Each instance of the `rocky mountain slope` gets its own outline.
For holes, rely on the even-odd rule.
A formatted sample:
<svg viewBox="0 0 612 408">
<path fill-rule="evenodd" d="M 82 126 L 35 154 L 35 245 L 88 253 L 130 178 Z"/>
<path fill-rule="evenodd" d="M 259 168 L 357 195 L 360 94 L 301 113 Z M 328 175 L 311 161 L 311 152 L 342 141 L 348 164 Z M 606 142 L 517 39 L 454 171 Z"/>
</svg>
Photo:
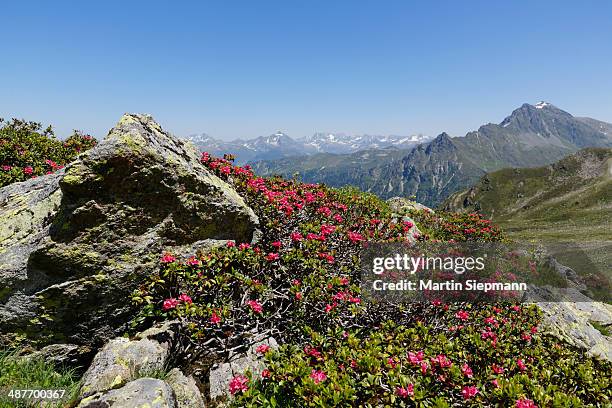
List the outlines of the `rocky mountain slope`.
<svg viewBox="0 0 612 408">
<path fill-rule="evenodd" d="M 287 176 L 299 173 L 305 181 L 326 183 L 333 186 L 354 185 L 365 191 L 373 192 L 384 198 L 395 196 L 416 196 L 417 201 L 433 206 L 437 205 L 452 193 L 470 186 L 487 172 L 506 167 L 534 167 L 551 163 L 584 147 L 612 147 L 611 125 L 593 119 L 576 117 L 548 103 L 542 102 L 536 105 L 524 104 L 499 124 L 487 124 L 463 137 L 452 138 L 445 132 L 430 142 L 405 152 L 398 159 L 398 154 L 389 155 L 389 159 L 382 156 L 377 164 L 361 171 L 351 168 L 352 156 L 344 156 L 333 159 L 338 162 L 345 161 L 349 170 L 340 165 L 328 168 L 327 158 L 321 157 L 317 171 L 313 169 L 317 156 L 309 159 L 299 158 L 254 163 L 254 167 L 260 174 L 279 174 Z"/>
<path fill-rule="evenodd" d="M 237 164 L 242 164 L 254 161 L 283 159 L 283 158 L 317 154 L 349 154 L 363 150 L 392 148 L 399 149 L 409 149 L 429 139 L 422 135 L 403 136 L 391 135 L 386 136 L 376 135 L 349 135 L 341 133 L 316 133 L 310 136 L 294 139 L 280 131 L 271 135 L 245 140 L 224 141 L 212 138 L 206 134 L 192 135 L 186 138 L 191 141 L 201 150 L 217 156 L 222 156 L 227 153 L 235 155 Z"/>
<path fill-rule="evenodd" d="M 612 277 L 609 267 L 612 263 L 612 188 L 612 148 L 587 148 L 548 166 L 533 168 L 508 168 L 486 174 L 471 188 L 451 195 L 440 207 L 446 210 L 465 212 L 480 212 L 491 218 L 515 239 L 527 242 L 533 240 L 546 244 L 558 259 L 592 281 L 589 285 L 598 294 L 609 300 Z"/>
</svg>

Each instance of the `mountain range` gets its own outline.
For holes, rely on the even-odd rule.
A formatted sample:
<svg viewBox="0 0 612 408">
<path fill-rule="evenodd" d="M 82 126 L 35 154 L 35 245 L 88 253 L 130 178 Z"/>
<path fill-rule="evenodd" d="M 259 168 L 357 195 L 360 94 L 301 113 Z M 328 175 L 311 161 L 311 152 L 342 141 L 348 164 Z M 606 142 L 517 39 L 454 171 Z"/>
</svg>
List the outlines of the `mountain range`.
<svg viewBox="0 0 612 408">
<path fill-rule="evenodd" d="M 349 154 L 360 151 L 372 149 L 407 149 L 431 139 L 420 134 L 410 136 L 384 135 L 350 135 L 342 133 L 316 133 L 311 136 L 303 137 L 294 139 L 279 130 L 275 134 L 245 140 L 239 139 L 228 141 L 216 139 L 204 133 L 190 136 L 186 138 L 192 141 L 200 150 L 208 152 L 216 156 L 221 156 L 226 153 L 230 153 L 236 156 L 236 163 L 241 164 L 254 161 L 279 159 L 288 157 L 305 156 L 319 153 L 342 154 Z"/>
<path fill-rule="evenodd" d="M 275 160 L 263 160 L 252 164 L 256 172 L 263 175 L 278 174 L 289 176 L 298 174 L 305 182 L 320 182 L 335 186 L 354 185 L 365 191 L 373 192 L 385 199 L 394 196 L 415 197 L 418 202 L 435 207 L 451 194 L 472 185 L 488 172 L 507 167 L 535 167 L 549 164 L 585 147 L 612 147 L 612 124 L 589 118 L 576 117 L 545 101 L 534 105 L 524 104 L 515 110 L 499 124 L 488 123 L 462 137 L 452 137 L 444 132 L 432 140 L 408 149 L 390 152 L 383 149 L 340 155 L 317 154 L 306 157 L 287 157 Z"/>
</svg>

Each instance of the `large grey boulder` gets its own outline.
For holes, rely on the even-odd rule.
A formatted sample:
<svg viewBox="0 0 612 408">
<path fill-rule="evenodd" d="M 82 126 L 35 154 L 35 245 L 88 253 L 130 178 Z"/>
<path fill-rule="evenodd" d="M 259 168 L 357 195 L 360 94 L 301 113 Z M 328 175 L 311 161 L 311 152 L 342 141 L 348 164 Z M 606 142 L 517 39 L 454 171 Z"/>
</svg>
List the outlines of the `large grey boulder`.
<svg viewBox="0 0 612 408">
<path fill-rule="evenodd" d="M 124 331 L 134 312 L 129 296 L 146 276 L 156 271 L 162 253 L 186 254 L 220 240 L 252 241 L 258 226 L 258 219 L 232 187 L 214 175 L 199 162 L 199 154 L 194 146 L 167 133 L 148 115 L 126 114 L 99 145 L 82 155 L 64 170 L 54 174 L 10 185 L 0 190 L 0 344 L 22 339 L 39 344 L 67 343 L 97 347 Z"/>
<path fill-rule="evenodd" d="M 131 382 L 120 388 L 86 398 L 79 403 L 78 408 L 172 408 L 178 408 L 176 400 L 172 389 L 169 384 L 159 379 L 147 378 L 142 378 Z"/>
</svg>

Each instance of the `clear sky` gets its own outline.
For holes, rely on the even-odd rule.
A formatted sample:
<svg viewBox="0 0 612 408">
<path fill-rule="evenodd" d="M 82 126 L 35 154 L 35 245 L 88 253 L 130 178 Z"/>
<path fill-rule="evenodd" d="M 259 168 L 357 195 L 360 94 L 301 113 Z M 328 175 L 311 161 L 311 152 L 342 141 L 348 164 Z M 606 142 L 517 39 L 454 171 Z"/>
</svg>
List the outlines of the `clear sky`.
<svg viewBox="0 0 612 408">
<path fill-rule="evenodd" d="M 0 117 L 20 117 L 54 125 L 61 136 L 75 128 L 103 137 L 125 111 L 151 113 L 165 128 L 179 135 L 203 132 L 224 139 L 265 135 L 280 129 L 297 138 L 318 131 L 403 135 L 412 133 L 461 135 L 487 122 L 499 122 L 523 102 L 549 101 L 573 114 L 612 122 L 612 1 L 429 1 L 316 1 L 86 1 L 17 1 L 2 3 L 0 30 Z"/>
</svg>

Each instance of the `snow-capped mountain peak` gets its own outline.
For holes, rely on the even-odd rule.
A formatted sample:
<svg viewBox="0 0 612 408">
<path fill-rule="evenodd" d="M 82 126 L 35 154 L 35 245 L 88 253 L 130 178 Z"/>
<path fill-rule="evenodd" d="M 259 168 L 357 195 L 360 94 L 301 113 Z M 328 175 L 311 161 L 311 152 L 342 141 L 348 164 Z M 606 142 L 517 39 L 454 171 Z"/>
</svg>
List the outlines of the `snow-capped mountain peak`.
<svg viewBox="0 0 612 408">
<path fill-rule="evenodd" d="M 402 136 L 390 135 L 349 135 L 342 133 L 321 132 L 297 140 L 315 149 L 319 152 L 338 153 L 351 153 L 362 150 L 386 148 L 394 147 L 402 149 L 411 147 L 419 143 L 425 142 L 429 139 L 421 135 Z"/>
<path fill-rule="evenodd" d="M 201 143 L 215 142 L 218 141 L 205 133 L 201 133 L 199 134 L 195 134 L 189 135 L 186 139 L 191 141 L 196 144 Z"/>
<path fill-rule="evenodd" d="M 256 138 L 245 140 L 238 139 L 228 142 L 215 139 L 206 134 L 192 135 L 187 138 L 203 150 L 219 156 L 225 153 L 233 153 L 237 158 L 237 163 L 242 163 L 259 160 L 312 154 L 317 153 L 328 153 L 339 154 L 352 153 L 363 150 L 392 148 L 401 149 L 408 149 L 431 139 L 420 134 L 407 136 L 385 135 L 348 135 L 343 133 L 325 132 L 317 132 L 312 135 L 295 139 L 279 130 L 268 136 L 261 136 Z"/>
</svg>

